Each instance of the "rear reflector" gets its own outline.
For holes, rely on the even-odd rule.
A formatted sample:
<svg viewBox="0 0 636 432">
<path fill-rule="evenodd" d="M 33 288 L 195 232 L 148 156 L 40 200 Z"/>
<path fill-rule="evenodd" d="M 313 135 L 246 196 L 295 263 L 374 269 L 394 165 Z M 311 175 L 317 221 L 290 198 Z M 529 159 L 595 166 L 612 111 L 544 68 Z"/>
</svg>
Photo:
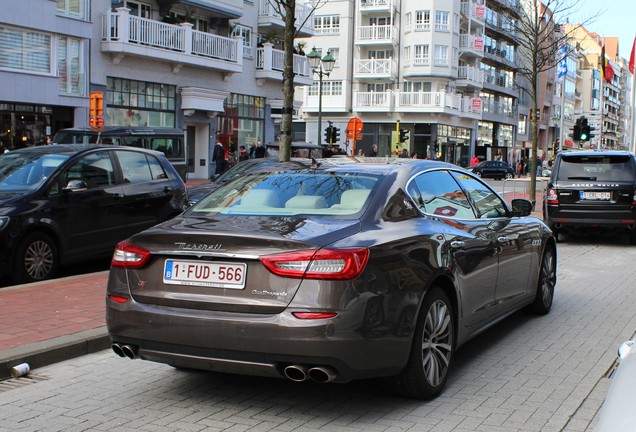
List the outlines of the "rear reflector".
<svg viewBox="0 0 636 432">
<path fill-rule="evenodd" d="M 297 318 L 300 319 L 328 319 L 337 316 L 337 313 L 323 312 L 293 312 L 292 315 Z"/>
<path fill-rule="evenodd" d="M 130 268 L 139 268 L 144 266 L 151 254 L 146 250 L 132 244 L 126 241 L 121 241 L 116 247 L 112 258 L 111 265 L 115 267 Z"/>
<path fill-rule="evenodd" d="M 128 300 L 128 298 L 123 296 L 113 295 L 115 294 L 109 294 L 108 296 L 109 300 L 113 301 L 113 302 L 122 304 L 127 302 Z"/>
<path fill-rule="evenodd" d="M 369 249 L 338 249 L 306 250 L 265 256 L 258 258 L 268 270 L 277 275 L 286 277 L 331 280 L 346 280 L 353 279 L 360 275 L 364 269 L 369 255 Z"/>
</svg>

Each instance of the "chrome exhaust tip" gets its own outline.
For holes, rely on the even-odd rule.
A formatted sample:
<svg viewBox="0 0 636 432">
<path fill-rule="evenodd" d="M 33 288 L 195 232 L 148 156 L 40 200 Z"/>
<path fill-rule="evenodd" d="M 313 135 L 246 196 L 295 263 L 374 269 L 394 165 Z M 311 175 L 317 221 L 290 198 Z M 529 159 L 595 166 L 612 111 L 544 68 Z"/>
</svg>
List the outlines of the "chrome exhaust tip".
<svg viewBox="0 0 636 432">
<path fill-rule="evenodd" d="M 120 344 L 116 343 L 113 343 L 111 347 L 114 353 L 120 357 L 125 357 L 125 355 Z"/>
<path fill-rule="evenodd" d="M 300 365 L 290 365 L 284 368 L 284 373 L 285 377 L 291 380 L 291 381 L 300 382 L 307 380 L 307 376 L 308 368 L 304 366 Z"/>
<path fill-rule="evenodd" d="M 324 383 L 332 382 L 337 378 L 337 374 L 335 370 L 329 367 L 313 367 L 309 369 L 308 374 L 309 378 L 317 382 Z"/>
<path fill-rule="evenodd" d="M 120 348 L 125 356 L 131 359 L 136 359 L 138 356 L 138 347 L 133 345 L 124 345 Z"/>
</svg>

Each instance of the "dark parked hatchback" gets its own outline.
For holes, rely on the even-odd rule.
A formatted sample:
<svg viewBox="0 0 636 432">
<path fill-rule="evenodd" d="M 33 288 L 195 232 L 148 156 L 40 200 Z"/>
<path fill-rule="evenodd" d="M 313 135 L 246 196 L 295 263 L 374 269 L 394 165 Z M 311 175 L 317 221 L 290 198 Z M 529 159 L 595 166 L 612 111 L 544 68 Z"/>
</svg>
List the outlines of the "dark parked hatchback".
<svg viewBox="0 0 636 432">
<path fill-rule="evenodd" d="M 178 214 L 185 208 L 187 202 L 185 185 L 163 154 L 155 151 L 119 146 L 73 145 L 53 145 L 16 150 L 0 156 L 0 273 L 11 276 L 14 281 L 20 283 L 42 280 L 54 277 L 59 265 L 110 256 L 117 242 Z"/>
<path fill-rule="evenodd" d="M 560 153 L 556 158 L 552 175 L 546 190 L 544 202 L 544 221 L 557 233 L 567 231 L 579 233 L 597 232 L 601 229 L 623 231 L 627 233 L 631 244 L 636 244 L 636 202 L 635 198 L 636 180 L 636 162 L 632 153 L 620 151 L 594 152 L 590 151 Z"/>
<path fill-rule="evenodd" d="M 504 162 L 500 161 L 484 161 L 469 169 L 474 173 L 479 176 L 485 178 L 499 178 L 512 179 L 515 174 L 514 169 Z"/>
</svg>

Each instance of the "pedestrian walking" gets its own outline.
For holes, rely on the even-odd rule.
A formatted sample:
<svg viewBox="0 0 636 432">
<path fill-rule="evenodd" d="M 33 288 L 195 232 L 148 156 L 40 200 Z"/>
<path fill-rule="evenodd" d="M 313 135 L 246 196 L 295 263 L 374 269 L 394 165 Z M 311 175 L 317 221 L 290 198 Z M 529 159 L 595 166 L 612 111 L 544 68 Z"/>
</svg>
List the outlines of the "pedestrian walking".
<svg viewBox="0 0 636 432">
<path fill-rule="evenodd" d="M 223 174 L 225 163 L 226 165 L 225 158 L 225 150 L 223 146 L 219 140 L 217 140 L 213 151 L 213 161 L 215 164 L 215 175 Z"/>
</svg>

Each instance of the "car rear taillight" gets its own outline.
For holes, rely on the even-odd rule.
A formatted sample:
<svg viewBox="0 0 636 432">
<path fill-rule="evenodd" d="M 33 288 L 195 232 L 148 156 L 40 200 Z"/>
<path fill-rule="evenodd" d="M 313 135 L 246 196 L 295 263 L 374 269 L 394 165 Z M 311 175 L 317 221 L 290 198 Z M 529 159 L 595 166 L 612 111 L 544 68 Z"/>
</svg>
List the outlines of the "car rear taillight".
<svg viewBox="0 0 636 432">
<path fill-rule="evenodd" d="M 121 296 L 113 294 L 108 294 L 108 299 L 116 303 L 122 304 L 127 302 L 128 301 L 128 297 Z"/>
<path fill-rule="evenodd" d="M 291 252 L 260 257 L 259 259 L 268 270 L 274 274 L 285 277 L 332 280 L 347 280 L 357 278 L 364 270 L 369 254 L 369 250 L 364 248 L 358 249 L 336 249 L 308 250 Z"/>
<path fill-rule="evenodd" d="M 331 312 L 293 312 L 292 315 L 297 318 L 300 319 L 328 319 L 333 318 L 337 316 L 337 313 Z"/>
<path fill-rule="evenodd" d="M 553 188 L 549 188 L 547 191 L 547 202 L 548 204 L 559 205 L 557 189 Z"/>
<path fill-rule="evenodd" d="M 132 268 L 139 268 L 143 267 L 151 255 L 149 251 L 145 250 L 126 241 L 121 241 L 116 247 L 112 258 L 111 265 L 115 267 Z"/>
</svg>

